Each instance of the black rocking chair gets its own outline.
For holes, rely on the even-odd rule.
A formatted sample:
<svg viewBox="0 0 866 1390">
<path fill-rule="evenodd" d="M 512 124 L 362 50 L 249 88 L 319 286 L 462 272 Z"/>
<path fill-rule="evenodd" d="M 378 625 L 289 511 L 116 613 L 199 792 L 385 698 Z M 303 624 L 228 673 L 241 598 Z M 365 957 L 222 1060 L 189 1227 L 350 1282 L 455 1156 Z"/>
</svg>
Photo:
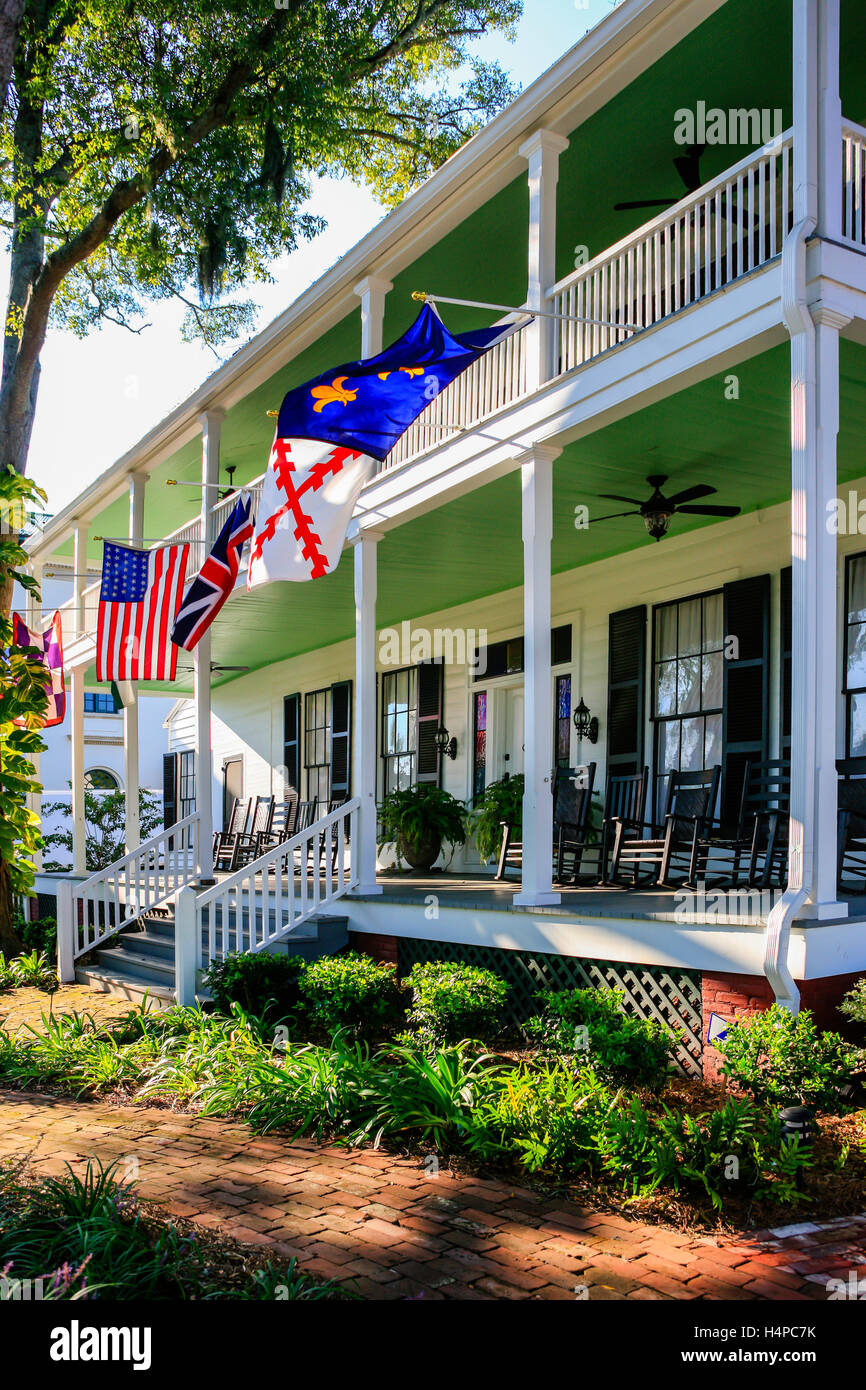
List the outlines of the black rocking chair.
<svg viewBox="0 0 866 1390">
<path fill-rule="evenodd" d="M 596 768 L 595 762 L 576 768 L 556 770 L 553 791 L 554 804 L 553 827 L 554 877 L 560 882 L 566 859 L 571 858 L 572 870 L 570 881 L 574 881 L 579 870 L 580 858 L 585 838 Z M 503 881 L 509 868 L 522 873 L 523 842 L 514 838 L 514 828 L 503 821 L 499 859 L 495 878 Z"/>
<path fill-rule="evenodd" d="M 736 885 L 743 879 L 747 887 L 767 888 L 774 883 L 783 886 L 787 862 L 790 795 L 790 759 L 745 762 L 736 826 L 730 835 L 711 833 L 700 839 L 698 849 L 697 878 L 707 880 L 711 872 L 720 871 L 716 882 Z"/>
<path fill-rule="evenodd" d="M 225 830 L 214 834 L 213 849 L 213 862 L 215 870 L 225 869 L 230 871 L 234 869 L 236 848 L 241 836 L 246 835 L 252 804 L 252 798 L 245 801 L 235 797 Z"/>
<path fill-rule="evenodd" d="M 701 838 L 708 834 L 717 800 L 721 768 L 717 765 L 707 771 L 688 771 L 672 770 L 669 774 L 663 817 L 660 825 L 648 826 L 652 833 L 649 839 L 629 838 L 623 821 L 616 823 L 612 854 L 611 881 L 619 882 L 630 875 L 632 887 L 653 885 L 670 886 L 672 872 L 682 874 L 682 882 L 693 885 L 697 882 L 698 849 Z"/>
</svg>

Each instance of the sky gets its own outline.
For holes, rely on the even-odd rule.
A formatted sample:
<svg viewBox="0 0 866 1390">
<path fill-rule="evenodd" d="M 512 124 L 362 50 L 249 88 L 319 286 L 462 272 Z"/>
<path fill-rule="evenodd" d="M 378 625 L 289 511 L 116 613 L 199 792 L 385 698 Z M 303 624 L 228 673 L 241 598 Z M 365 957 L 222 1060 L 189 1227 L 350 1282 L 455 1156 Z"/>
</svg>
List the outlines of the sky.
<svg viewBox="0 0 866 1390">
<path fill-rule="evenodd" d="M 203 345 L 183 343 L 179 332 L 184 308 L 171 302 L 152 305 L 144 321 L 150 325 L 137 334 L 109 323 L 83 340 L 62 331 L 50 330 L 42 356 L 42 370 L 28 471 L 48 492 L 48 511 L 56 514 L 181 401 L 241 345 L 241 340 L 221 346 L 218 357 Z M 365 188 L 345 179 L 315 180 L 309 207 L 328 222 L 327 228 L 314 241 L 304 243 L 272 266 L 273 283 L 251 287 L 245 295 L 260 307 L 255 330 L 260 331 L 376 224 L 385 213 Z M 477 43 L 474 50 L 485 59 L 496 59 L 522 88 L 531 83 L 613 8 L 612 0 L 526 0 L 515 44 L 495 34 Z M 8 277 L 8 258 L 4 258 L 3 278 Z"/>
</svg>

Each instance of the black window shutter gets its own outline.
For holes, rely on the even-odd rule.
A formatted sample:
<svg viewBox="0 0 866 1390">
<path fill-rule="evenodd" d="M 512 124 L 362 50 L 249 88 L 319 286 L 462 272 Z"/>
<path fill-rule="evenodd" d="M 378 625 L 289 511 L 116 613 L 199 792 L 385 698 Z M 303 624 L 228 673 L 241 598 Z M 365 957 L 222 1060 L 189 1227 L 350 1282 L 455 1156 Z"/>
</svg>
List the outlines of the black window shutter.
<svg viewBox="0 0 866 1390">
<path fill-rule="evenodd" d="M 443 667 L 441 662 L 422 662 L 418 667 L 416 778 L 417 783 L 430 782 L 439 784 L 441 757 L 434 738 L 442 722 Z"/>
<path fill-rule="evenodd" d="M 177 805 L 178 785 L 177 754 L 172 753 L 163 755 L 163 816 L 164 828 L 168 828 L 177 822 Z"/>
<path fill-rule="evenodd" d="M 762 575 L 724 585 L 724 635 L 725 641 L 724 680 L 722 818 L 728 824 L 735 823 L 741 796 L 744 765 L 747 760 L 760 761 L 768 757 L 769 721 L 769 667 L 770 575 Z"/>
<path fill-rule="evenodd" d="M 609 614 L 609 665 L 608 670 L 607 765 L 609 774 L 627 775 L 639 772 L 644 764 L 644 711 L 646 668 L 646 609 L 644 604 Z"/>
<path fill-rule="evenodd" d="M 284 747 L 283 760 L 286 771 L 286 788 L 300 795 L 300 694 L 294 694 L 284 698 Z"/>
<path fill-rule="evenodd" d="M 333 684 L 331 688 L 331 749 L 330 794 L 333 799 L 350 796 L 351 774 L 351 755 L 352 681 L 344 681 Z"/>
<path fill-rule="evenodd" d="M 781 697 L 780 701 L 781 721 L 781 749 L 783 757 L 790 757 L 791 735 L 792 687 L 791 681 L 792 663 L 792 567 L 781 570 L 780 620 Z"/>
</svg>

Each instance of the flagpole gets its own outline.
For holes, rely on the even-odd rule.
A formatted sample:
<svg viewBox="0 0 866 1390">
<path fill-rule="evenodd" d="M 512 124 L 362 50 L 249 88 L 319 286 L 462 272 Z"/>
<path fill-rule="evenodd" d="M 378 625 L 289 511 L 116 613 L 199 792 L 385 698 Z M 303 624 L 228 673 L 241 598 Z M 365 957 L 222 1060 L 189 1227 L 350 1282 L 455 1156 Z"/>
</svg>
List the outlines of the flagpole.
<svg viewBox="0 0 866 1390">
<path fill-rule="evenodd" d="M 625 322 L 611 321 L 551 311 L 512 306 L 489 302 L 477 301 L 434 294 L 416 289 L 410 296 L 417 301 L 433 303 L 444 303 L 459 306 L 495 310 L 503 312 L 523 315 L 529 318 L 544 317 L 604 327 L 633 331 L 637 331 L 644 326 Z"/>
</svg>

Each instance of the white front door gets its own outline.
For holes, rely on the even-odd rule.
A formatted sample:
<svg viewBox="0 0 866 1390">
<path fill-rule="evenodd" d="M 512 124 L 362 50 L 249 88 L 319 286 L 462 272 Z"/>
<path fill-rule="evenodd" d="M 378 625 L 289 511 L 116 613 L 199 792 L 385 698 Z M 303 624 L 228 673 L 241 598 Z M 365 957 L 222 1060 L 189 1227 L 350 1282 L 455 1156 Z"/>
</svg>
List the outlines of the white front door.
<svg viewBox="0 0 866 1390">
<path fill-rule="evenodd" d="M 511 776 L 524 773 L 524 693 L 522 685 L 502 690 L 503 715 L 502 724 L 503 736 L 501 777 L 508 773 Z"/>
</svg>

